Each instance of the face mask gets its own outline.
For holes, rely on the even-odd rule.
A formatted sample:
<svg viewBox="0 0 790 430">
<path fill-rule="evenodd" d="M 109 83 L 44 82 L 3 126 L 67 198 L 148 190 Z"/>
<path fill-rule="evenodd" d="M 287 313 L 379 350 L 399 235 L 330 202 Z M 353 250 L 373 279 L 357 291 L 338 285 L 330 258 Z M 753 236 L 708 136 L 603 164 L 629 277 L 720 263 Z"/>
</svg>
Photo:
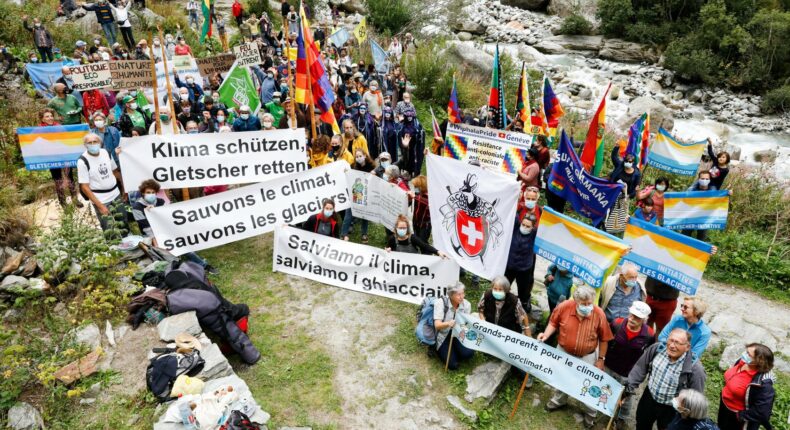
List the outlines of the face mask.
<svg viewBox="0 0 790 430">
<path fill-rule="evenodd" d="M 164 114 L 160 114 L 159 119 L 164 122 L 168 122 L 170 118 L 169 119 L 169 115 Z"/>
<path fill-rule="evenodd" d="M 671 401 L 672 406 L 676 411 L 680 411 L 680 407 L 681 407 L 679 400 L 677 398 L 673 398 Z"/>
<path fill-rule="evenodd" d="M 267 76 L 268 78 L 273 79 L 273 77 L 274 77 L 272 73 L 268 73 Z"/>
<path fill-rule="evenodd" d="M 366 114 L 367 110 L 365 109 L 361 109 L 359 110 L 360 114 L 364 114 L 362 115 Z"/>
<path fill-rule="evenodd" d="M 520 226 L 519 231 L 520 229 L 521 234 L 526 235 L 530 234 L 532 230 L 532 228 L 524 227 L 525 226 Z"/>
<path fill-rule="evenodd" d="M 155 45 L 156 47 L 160 46 L 160 42 L 158 41 L 154 41 L 153 45 L 154 43 L 154 47 Z"/>
<path fill-rule="evenodd" d="M 270 128 L 272 126 L 272 122 L 268 121 L 264 121 L 263 124 L 265 128 Z"/>
<path fill-rule="evenodd" d="M 386 173 L 382 175 L 382 178 L 386 181 L 388 182 L 390 180 L 390 176 Z"/>
<path fill-rule="evenodd" d="M 630 288 L 635 288 L 633 287 L 637 286 L 637 281 L 635 280 L 626 280 L 625 283 L 626 286 Z"/>
<path fill-rule="evenodd" d="M 188 94 L 180 94 L 180 100 L 184 101 L 188 100 L 189 97 Z"/>
<path fill-rule="evenodd" d="M 188 130 L 188 134 L 198 134 L 199 132 L 199 130 L 191 129 L 193 130 Z"/>
<path fill-rule="evenodd" d="M 194 79 L 187 79 L 187 83 L 189 84 L 193 84 L 194 83 Z"/>
<path fill-rule="evenodd" d="M 349 92 L 351 92 L 353 94 L 357 93 L 357 90 L 353 89 Z"/>
<path fill-rule="evenodd" d="M 592 304 L 590 305 L 583 306 L 581 305 L 577 305 L 577 311 L 580 315 L 584 316 L 588 316 L 592 311 L 593 310 L 593 306 Z"/>
<path fill-rule="evenodd" d="M 405 237 L 408 231 L 408 229 L 406 228 L 397 228 L 397 233 L 399 237 Z"/>
<path fill-rule="evenodd" d="M 64 76 L 64 80 L 69 83 L 72 83 L 73 82 L 73 78 L 70 76 Z"/>
<path fill-rule="evenodd" d="M 37 28 L 40 28 L 41 26 L 41 24 L 39 23 L 37 23 L 33 25 Z"/>
<path fill-rule="evenodd" d="M 225 117 L 221 115 L 218 115 L 217 117 L 217 121 L 221 123 L 225 121 Z"/>
<path fill-rule="evenodd" d="M 662 192 L 665 191 L 666 187 L 665 185 L 656 185 L 655 189 L 658 191 Z"/>
<path fill-rule="evenodd" d="M 38 58 L 36 57 L 32 57 L 31 60 L 31 62 L 36 63 L 38 60 Z"/>
<path fill-rule="evenodd" d="M 710 183 L 710 179 L 699 179 L 699 185 L 704 186 L 702 187 L 707 187 Z"/>
<path fill-rule="evenodd" d="M 95 127 L 100 129 L 104 127 L 105 123 L 105 121 L 101 120 L 95 120 L 94 123 Z"/>
<path fill-rule="evenodd" d="M 89 154 L 95 155 L 99 154 L 101 146 L 100 144 L 91 144 L 87 145 L 87 150 Z"/>
<path fill-rule="evenodd" d="M 333 216 L 334 212 L 335 211 L 330 209 L 326 209 L 322 211 L 325 218 L 329 218 Z"/>
<path fill-rule="evenodd" d="M 536 204 L 536 201 L 529 200 L 525 200 L 525 204 L 526 208 L 530 209 L 530 210 L 535 208 Z"/>
<path fill-rule="evenodd" d="M 123 53 L 122 56 L 124 58 L 128 58 L 128 53 Z"/>
<path fill-rule="evenodd" d="M 370 90 L 373 91 L 377 91 L 378 89 L 378 87 L 376 86 L 370 86 Z"/>
<path fill-rule="evenodd" d="M 385 169 L 390 166 L 390 161 L 386 161 L 382 160 L 380 163 L 381 167 Z"/>
<path fill-rule="evenodd" d="M 240 113 L 240 118 L 244 120 L 247 120 L 249 118 L 249 114 L 247 113 L 242 113 L 241 115 Z"/>
<path fill-rule="evenodd" d="M 492 295 L 495 299 L 500 301 L 504 299 L 505 297 L 505 292 L 503 291 L 492 291 Z"/>
<path fill-rule="evenodd" d="M 137 110 L 138 106 L 138 104 L 136 103 L 132 103 L 131 105 L 130 103 L 130 108 L 133 110 Z"/>
<path fill-rule="evenodd" d="M 748 352 L 744 352 L 741 356 L 741 360 L 746 364 L 750 364 L 752 363 L 752 359 L 749 355 Z"/>
<path fill-rule="evenodd" d="M 414 190 L 415 195 L 419 195 L 420 193 L 420 189 L 416 188 Z"/>
<path fill-rule="evenodd" d="M 631 168 L 633 167 L 633 163 L 631 162 L 625 162 L 624 165 L 625 168 Z"/>
<path fill-rule="evenodd" d="M 94 44 L 98 46 L 99 44 L 100 46 L 100 40 L 94 40 Z"/>
<path fill-rule="evenodd" d="M 356 159 L 357 163 L 361 165 L 365 163 L 365 157 L 356 157 Z"/>
<path fill-rule="evenodd" d="M 144 195 L 144 199 L 147 203 L 151 204 L 155 204 L 157 200 L 157 198 L 156 194 L 146 194 Z"/>
</svg>

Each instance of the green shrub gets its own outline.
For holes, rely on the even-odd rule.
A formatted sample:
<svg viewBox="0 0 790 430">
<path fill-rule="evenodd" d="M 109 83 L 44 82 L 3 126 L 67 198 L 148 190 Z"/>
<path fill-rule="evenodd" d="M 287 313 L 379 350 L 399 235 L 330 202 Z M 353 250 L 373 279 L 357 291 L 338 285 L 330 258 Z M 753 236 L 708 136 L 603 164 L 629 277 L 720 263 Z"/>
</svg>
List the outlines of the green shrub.
<svg viewBox="0 0 790 430">
<path fill-rule="evenodd" d="M 444 96 L 445 102 L 449 96 L 449 89 L 446 85 L 446 80 L 447 76 L 451 78 L 454 71 L 454 66 L 447 67 L 451 64 L 447 54 L 443 52 L 444 46 L 441 44 L 429 43 L 419 45 L 414 55 L 409 55 L 404 68 L 410 82 L 416 86 L 413 94 L 416 99 L 427 100 L 435 100 L 441 97 L 439 93 L 443 88 L 448 89 Z M 439 82 L 444 82 L 445 84 L 439 87 Z"/>
<path fill-rule="evenodd" d="M 573 14 L 566 17 L 563 21 L 560 28 L 560 34 L 569 35 L 588 35 L 592 33 L 592 24 L 585 18 L 578 14 Z"/>
<path fill-rule="evenodd" d="M 417 4 L 412 0 L 366 0 L 369 23 L 381 31 L 392 35 L 400 33 L 413 21 L 413 17 L 417 15 Z"/>
<path fill-rule="evenodd" d="M 762 111 L 769 114 L 783 112 L 790 112 L 790 85 L 783 85 L 783 86 L 769 91 L 764 95 L 761 105 Z"/>
<path fill-rule="evenodd" d="M 634 12 L 631 0 L 599 0 L 596 15 L 600 22 L 599 30 L 605 35 L 609 37 L 620 37 L 624 35 L 624 31 L 631 25 L 634 18 Z"/>
<path fill-rule="evenodd" d="M 697 80 L 712 84 L 718 83 L 719 58 L 710 49 L 702 48 L 698 48 L 693 37 L 686 37 L 672 41 L 665 50 L 665 63 L 667 67 L 673 70 L 684 78 L 691 80 Z"/>
</svg>

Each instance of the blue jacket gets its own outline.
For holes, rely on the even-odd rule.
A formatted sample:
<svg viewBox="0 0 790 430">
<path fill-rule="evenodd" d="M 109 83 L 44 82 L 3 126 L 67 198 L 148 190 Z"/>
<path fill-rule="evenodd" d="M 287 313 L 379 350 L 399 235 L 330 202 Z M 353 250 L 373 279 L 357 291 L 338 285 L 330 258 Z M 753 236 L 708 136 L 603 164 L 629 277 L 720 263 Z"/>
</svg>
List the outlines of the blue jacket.
<svg viewBox="0 0 790 430">
<path fill-rule="evenodd" d="M 773 384 L 774 375 L 771 371 L 767 373 L 759 373 L 754 376 L 746 391 L 746 409 L 737 413 L 739 420 L 744 421 L 746 425 L 746 430 L 759 430 L 761 425 L 770 430 L 773 428 L 770 422 L 775 396 L 775 390 Z M 741 359 L 735 362 L 735 366 L 740 365 Z"/>
<path fill-rule="evenodd" d="M 120 142 L 120 131 L 116 128 L 110 125 L 105 125 L 105 129 L 104 133 L 101 132 L 96 128 L 91 129 L 91 132 L 96 134 L 100 136 L 103 140 L 102 141 L 103 146 L 114 160 L 119 167 L 120 165 L 119 158 L 115 151 L 115 149 L 119 146 Z"/>
<path fill-rule="evenodd" d="M 519 230 L 521 223 L 516 219 L 508 257 L 507 266 L 507 270 L 527 271 L 533 266 L 535 260 L 534 255 L 534 245 L 537 229 L 533 228 L 531 232 L 526 235 L 522 234 Z"/>
<path fill-rule="evenodd" d="M 708 345 L 711 335 L 711 330 L 702 319 L 690 327 L 682 315 L 675 315 L 661 332 L 658 338 L 659 343 L 666 344 L 668 338 L 671 331 L 678 328 L 691 332 L 691 350 L 694 356 L 694 360 L 699 360 Z"/>
<path fill-rule="evenodd" d="M 260 89 L 259 96 L 260 94 L 261 104 L 265 105 L 273 99 L 275 90 L 278 85 L 276 81 L 273 77 L 269 78 L 266 73 L 256 66 L 251 68 L 257 78 L 260 82 Z"/>
<path fill-rule="evenodd" d="M 201 87 L 195 83 L 191 84 L 187 84 L 180 80 L 178 75 L 176 72 L 175 77 L 175 82 L 178 88 L 187 88 L 189 93 L 189 100 L 193 105 L 198 104 L 198 109 L 202 111 L 202 98 L 204 93 Z"/>
<path fill-rule="evenodd" d="M 108 3 L 102 5 L 97 3 L 95 4 L 85 4 L 81 7 L 87 11 L 94 11 L 99 24 L 113 23 L 115 21 L 114 16 L 110 7 Z"/>
<path fill-rule="evenodd" d="M 233 123 L 232 129 L 234 132 L 247 131 L 257 131 L 261 130 L 261 123 L 257 115 L 250 114 L 250 116 L 246 121 L 240 117 L 236 119 Z"/>
<path fill-rule="evenodd" d="M 571 297 L 570 292 L 573 286 L 573 274 L 568 270 L 565 275 L 561 274 L 558 266 L 552 264 L 548 267 L 547 274 L 554 276 L 554 280 L 550 282 L 546 282 L 546 286 L 548 298 L 553 302 L 558 303 L 561 296 L 565 296 L 566 299 Z"/>
</svg>

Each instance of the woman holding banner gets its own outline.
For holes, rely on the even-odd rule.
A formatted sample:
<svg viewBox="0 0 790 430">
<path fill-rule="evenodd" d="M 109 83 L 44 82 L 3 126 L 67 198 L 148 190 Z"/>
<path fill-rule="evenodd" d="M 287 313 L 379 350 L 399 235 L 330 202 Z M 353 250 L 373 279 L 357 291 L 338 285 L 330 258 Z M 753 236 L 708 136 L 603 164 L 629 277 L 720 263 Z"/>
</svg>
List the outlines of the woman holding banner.
<svg viewBox="0 0 790 430">
<path fill-rule="evenodd" d="M 84 206 L 77 196 L 77 186 L 74 177 L 74 169 L 68 168 L 59 168 L 49 169 L 52 179 L 55 184 L 55 190 L 59 204 L 63 207 L 67 205 L 66 200 L 65 189 L 68 189 L 71 195 L 72 201 L 79 209 Z M 40 123 L 38 127 L 57 126 L 61 125 L 55 119 L 55 111 L 51 108 L 45 108 L 39 112 Z"/>
<path fill-rule="evenodd" d="M 420 238 L 413 234 L 408 218 L 402 214 L 398 216 L 395 225 L 395 234 L 389 236 L 387 243 L 386 251 L 392 251 L 418 254 L 437 255 L 443 258 L 447 258 L 446 254 L 438 250 Z"/>
<path fill-rule="evenodd" d="M 330 237 L 339 238 L 340 226 L 340 221 L 339 217 L 335 211 L 335 201 L 329 198 L 327 198 L 322 201 L 322 211 L 317 214 L 311 215 L 308 219 L 302 226 L 303 230 Z"/>
<path fill-rule="evenodd" d="M 460 361 L 468 360 L 473 357 L 474 351 L 463 346 L 456 338 L 450 334 L 455 324 L 455 318 L 458 313 L 466 314 L 470 314 L 471 310 L 471 304 L 465 298 L 465 285 L 460 282 L 447 288 L 447 297 L 434 299 L 434 326 L 436 330 L 436 339 L 437 353 L 442 363 L 446 363 L 447 369 L 453 370 L 457 369 Z"/>
<path fill-rule="evenodd" d="M 531 310 L 531 293 L 534 282 L 534 274 L 533 269 L 535 262 L 534 245 L 537 229 L 535 228 L 536 220 L 533 215 L 528 214 L 521 219 L 515 222 L 505 274 L 508 281 L 512 283 L 515 280 L 518 286 L 518 296 L 524 309 L 528 312 Z"/>
<path fill-rule="evenodd" d="M 506 277 L 501 275 L 494 278 L 491 283 L 491 288 L 484 293 L 477 305 L 477 309 L 481 319 L 509 330 L 529 336 L 531 335 L 529 326 L 529 322 L 527 314 L 517 296 L 511 293 L 511 284 Z"/>
</svg>

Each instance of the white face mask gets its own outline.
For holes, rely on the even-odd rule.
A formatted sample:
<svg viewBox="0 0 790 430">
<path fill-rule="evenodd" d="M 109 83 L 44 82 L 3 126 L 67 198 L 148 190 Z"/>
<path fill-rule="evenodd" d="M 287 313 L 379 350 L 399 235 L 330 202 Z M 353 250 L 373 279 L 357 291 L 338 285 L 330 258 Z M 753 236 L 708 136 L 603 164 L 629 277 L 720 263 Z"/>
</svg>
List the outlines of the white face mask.
<svg viewBox="0 0 790 430">
<path fill-rule="evenodd" d="M 520 229 L 521 234 L 526 235 L 530 234 L 532 230 L 532 228 L 529 228 L 524 226 L 520 226 L 519 231 Z"/>
<path fill-rule="evenodd" d="M 180 94 L 180 98 L 183 102 L 184 101 L 188 100 L 189 96 L 188 94 Z"/>
<path fill-rule="evenodd" d="M 356 158 L 357 163 L 361 165 L 365 163 L 365 157 L 361 156 L 357 157 Z"/>
<path fill-rule="evenodd" d="M 249 118 L 249 114 L 247 113 L 242 113 L 241 115 L 240 113 L 240 118 L 244 120 L 247 120 Z"/>
<path fill-rule="evenodd" d="M 699 184 L 704 187 L 707 187 L 710 183 L 710 179 L 699 179 Z"/>
<path fill-rule="evenodd" d="M 273 123 L 269 121 L 264 121 L 263 124 L 265 128 L 269 128 L 273 126 L 272 125 Z"/>
<path fill-rule="evenodd" d="M 94 123 L 95 127 L 100 129 L 104 127 L 105 123 L 105 121 L 103 120 L 95 120 Z"/>
<path fill-rule="evenodd" d="M 133 110 L 137 110 L 138 106 L 138 104 L 136 103 L 132 103 L 131 102 L 130 107 Z"/>
<path fill-rule="evenodd" d="M 681 406 L 679 401 L 678 398 L 673 398 L 671 401 L 672 407 L 677 411 L 679 411 Z"/>
<path fill-rule="evenodd" d="M 225 117 L 221 115 L 218 115 L 217 117 L 217 121 L 221 123 L 225 121 Z"/>
<path fill-rule="evenodd" d="M 655 187 L 657 191 L 661 191 L 662 192 L 666 190 L 666 186 L 662 184 L 663 185 L 656 185 L 656 187 Z"/>
<path fill-rule="evenodd" d="M 192 78 L 188 79 L 187 78 L 187 82 L 188 84 L 192 84 L 194 83 L 194 79 L 190 79 Z"/>
</svg>

